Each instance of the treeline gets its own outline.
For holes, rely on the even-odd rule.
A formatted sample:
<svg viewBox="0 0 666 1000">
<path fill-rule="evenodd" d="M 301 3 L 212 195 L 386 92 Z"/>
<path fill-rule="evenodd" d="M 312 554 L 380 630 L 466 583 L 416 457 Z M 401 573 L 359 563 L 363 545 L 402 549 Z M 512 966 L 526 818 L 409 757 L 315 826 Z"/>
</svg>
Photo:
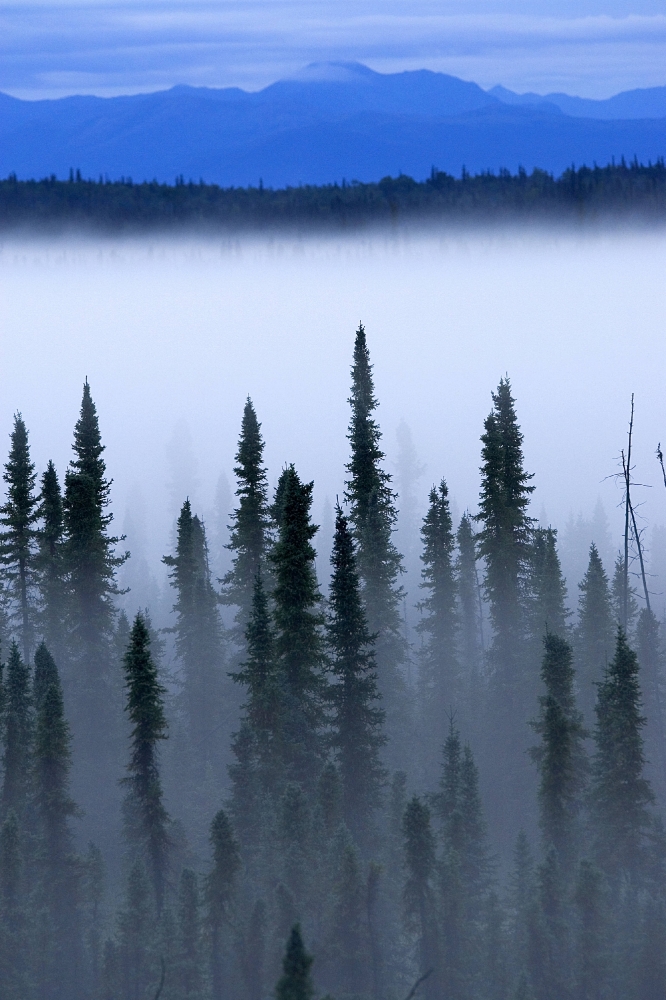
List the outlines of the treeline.
<svg viewBox="0 0 666 1000">
<path fill-rule="evenodd" d="M 171 553 L 164 557 L 175 601 L 170 625 L 158 631 L 145 608 L 130 623 L 121 611 L 116 572 L 128 557 L 111 531 L 110 494 L 97 413 L 87 381 L 74 434 L 73 457 L 62 483 L 52 462 L 38 481 L 23 417 L 15 416 L 0 516 L 1 636 L 6 658 L 1 674 L 0 977 L 2 996 L 16 1000 L 223 1000 L 306 1000 L 323 993 L 341 1000 L 401 1000 L 415 984 L 427 1000 L 661 1000 L 666 993 L 666 841 L 659 812 L 666 798 L 662 627 L 647 603 L 640 608 L 623 553 L 609 578 L 594 544 L 572 621 L 553 528 L 538 525 L 528 516 L 533 477 L 524 468 L 521 433 L 508 378 L 500 381 L 482 432 L 480 509 L 453 523 L 446 480 L 432 486 L 421 530 L 422 575 L 416 643 L 404 630 L 403 560 L 394 543 L 398 499 L 384 465 L 371 362 L 362 325 L 354 346 L 346 490 L 336 508 L 329 585 L 324 598 L 315 571 L 312 490 L 289 463 L 270 494 L 261 426 L 250 398 L 245 405 L 236 459 L 237 503 L 230 515 L 230 568 L 221 581 L 211 579 L 205 525 L 184 498 Z"/>
<path fill-rule="evenodd" d="M 384 178 L 377 183 L 346 182 L 319 186 L 307 185 L 275 190 L 262 187 L 228 188 L 178 178 L 174 185 L 152 182 L 134 183 L 130 180 L 83 180 L 79 171 L 71 172 L 69 181 L 58 181 L 55 176 L 38 181 L 18 181 L 14 175 L 0 182 L 0 230 L 22 227 L 56 229 L 83 226 L 107 230 L 192 227 L 231 228 L 313 225 L 336 228 L 378 222 L 405 220 L 467 220 L 505 217 L 570 219 L 634 215 L 649 219 L 662 218 L 666 210 L 666 170 L 663 159 L 647 166 L 623 162 L 602 167 L 570 167 L 559 178 L 539 169 L 512 174 L 507 170 L 470 175 L 464 168 L 460 179 L 433 168 L 430 178 L 420 183 L 405 175 Z"/>
</svg>

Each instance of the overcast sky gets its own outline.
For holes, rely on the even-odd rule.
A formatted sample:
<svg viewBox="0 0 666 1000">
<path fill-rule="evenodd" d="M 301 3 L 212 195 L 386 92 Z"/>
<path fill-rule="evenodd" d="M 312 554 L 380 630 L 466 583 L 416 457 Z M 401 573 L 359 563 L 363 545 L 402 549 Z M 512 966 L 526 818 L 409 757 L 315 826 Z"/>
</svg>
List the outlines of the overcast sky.
<svg viewBox="0 0 666 1000">
<path fill-rule="evenodd" d="M 425 67 L 474 80 L 486 88 L 499 83 L 516 90 L 561 91 L 592 97 L 606 97 L 621 90 L 666 84 L 666 17 L 663 0 L 485 0 L 235 0 L 208 2 L 173 0 L 60 2 L 0 3 L 0 91 L 27 98 L 53 97 L 75 93 L 110 95 L 162 89 L 178 83 L 258 89 L 316 60 L 359 60 L 382 72 Z"/>
</svg>

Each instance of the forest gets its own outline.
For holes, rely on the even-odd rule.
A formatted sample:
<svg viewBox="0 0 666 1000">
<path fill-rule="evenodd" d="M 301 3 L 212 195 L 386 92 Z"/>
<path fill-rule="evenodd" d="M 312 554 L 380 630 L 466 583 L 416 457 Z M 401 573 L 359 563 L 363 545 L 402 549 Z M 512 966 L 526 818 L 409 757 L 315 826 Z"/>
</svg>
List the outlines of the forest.
<svg viewBox="0 0 666 1000">
<path fill-rule="evenodd" d="M 336 501 L 329 573 L 317 576 L 312 484 L 286 463 L 270 490 L 260 418 L 249 396 L 239 417 L 235 501 L 228 515 L 228 570 L 219 580 L 211 570 L 205 521 L 186 496 L 164 549 L 173 609 L 165 625 L 148 606 L 129 618 L 123 607 L 122 568 L 132 557 L 113 528 L 111 490 L 93 387 L 85 380 L 69 467 L 36 469 L 22 413 L 14 415 L 0 511 L 0 737 L 0 994 L 4 1000 L 403 1000 L 660 1000 L 666 995 L 666 840 L 661 815 L 666 798 L 663 627 L 650 602 L 632 487 L 631 438 L 622 454 L 625 536 L 614 566 L 605 566 L 593 542 L 575 595 L 567 594 L 555 530 L 532 519 L 533 476 L 525 466 L 518 408 L 508 375 L 500 380 L 481 430 L 479 509 L 454 519 L 445 474 L 431 487 L 420 531 L 420 587 L 407 594 L 395 532 L 400 502 L 384 460 L 371 357 L 364 328 L 359 324 L 353 347 L 345 491 Z M 414 629 L 405 629 L 405 604 L 419 612 Z"/>
<path fill-rule="evenodd" d="M 185 226 L 201 228 L 253 228 L 315 225 L 335 229 L 378 222 L 448 220 L 459 221 L 505 219 L 574 220 L 633 216 L 648 222 L 663 218 L 666 211 L 666 168 L 662 159 L 651 165 L 622 162 L 601 167 L 571 166 L 559 178 L 537 168 L 512 175 L 508 170 L 470 175 L 463 165 L 460 179 L 432 167 L 431 175 L 422 183 L 404 175 L 384 178 L 376 183 L 344 182 L 320 186 L 310 185 L 273 190 L 259 182 L 257 187 L 232 188 L 177 178 L 174 185 L 147 182 L 133 183 L 131 178 L 88 180 L 72 168 L 68 182 L 53 177 L 38 180 L 18 180 L 14 174 L 0 181 L 0 231 L 24 228 L 59 232 L 65 227 L 117 231 L 152 228 L 171 229 Z"/>
</svg>

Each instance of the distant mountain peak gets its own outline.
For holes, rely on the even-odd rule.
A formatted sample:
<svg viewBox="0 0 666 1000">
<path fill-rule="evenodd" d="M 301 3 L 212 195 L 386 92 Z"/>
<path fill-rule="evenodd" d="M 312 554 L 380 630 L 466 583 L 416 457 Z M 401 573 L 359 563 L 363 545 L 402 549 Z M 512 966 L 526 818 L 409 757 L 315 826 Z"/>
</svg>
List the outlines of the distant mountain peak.
<svg viewBox="0 0 666 1000">
<path fill-rule="evenodd" d="M 311 63 L 284 79 L 289 82 L 357 82 L 370 79 L 380 75 L 373 70 L 361 63 L 350 61 L 324 61 Z"/>
</svg>

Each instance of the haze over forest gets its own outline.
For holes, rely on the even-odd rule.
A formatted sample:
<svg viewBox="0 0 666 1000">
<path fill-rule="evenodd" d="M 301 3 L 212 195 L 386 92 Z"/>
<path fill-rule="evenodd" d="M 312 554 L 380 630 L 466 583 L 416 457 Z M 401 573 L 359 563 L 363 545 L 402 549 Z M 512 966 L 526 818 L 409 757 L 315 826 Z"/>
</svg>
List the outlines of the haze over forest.
<svg viewBox="0 0 666 1000">
<path fill-rule="evenodd" d="M 0 244 L 0 422 L 11 455 L 0 517 L 1 639 L 0 974 L 16 1000 L 175 1000 L 311 1000 L 401 1000 L 417 980 L 424 1000 L 658 1000 L 666 987 L 666 846 L 660 818 L 666 805 L 663 621 L 666 615 L 666 488 L 656 451 L 666 432 L 662 366 L 666 233 L 660 227 L 450 227 L 446 230 L 408 228 L 337 237 L 7 238 Z M 625 482 L 620 476 L 633 395 L 632 494 L 651 607 L 646 609 L 636 533 L 628 537 L 629 566 L 624 576 Z M 27 445 L 36 476 L 30 500 L 11 484 L 27 481 Z M 16 511 L 31 504 L 21 558 Z"/>
</svg>

